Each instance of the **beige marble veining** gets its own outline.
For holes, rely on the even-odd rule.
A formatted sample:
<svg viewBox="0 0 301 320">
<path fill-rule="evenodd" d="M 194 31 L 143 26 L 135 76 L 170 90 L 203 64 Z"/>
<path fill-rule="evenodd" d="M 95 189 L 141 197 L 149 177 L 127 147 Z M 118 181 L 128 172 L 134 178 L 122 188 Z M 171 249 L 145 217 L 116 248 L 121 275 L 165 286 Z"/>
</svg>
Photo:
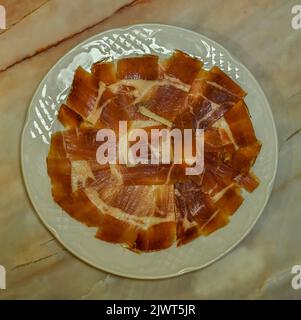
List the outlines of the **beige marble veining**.
<svg viewBox="0 0 301 320">
<path fill-rule="evenodd" d="M 0 30 L 0 34 L 6 32 L 11 29 L 14 25 L 18 23 L 27 16 L 31 14 L 36 10 L 37 10 L 47 2 L 50 0 L 25 0 L 21 1 L 17 0 L 2 0 L 1 5 L 5 7 L 6 11 L 6 29 L 4 30 Z"/>
<path fill-rule="evenodd" d="M 107 6 L 105 2 L 97 0 L 72 0 L 52 0 L 47 2 L 42 6 L 17 24 L 7 32 L 1 34 L 1 49 L 5 52 L 11 53 L 1 57 L 0 66 L 0 70 L 4 70 L 15 62 L 31 56 L 37 52 L 43 50 L 51 45 L 57 44 L 94 25 L 96 25 L 114 13 L 115 11 L 124 6 L 130 4 L 131 0 L 111 0 Z"/>
<path fill-rule="evenodd" d="M 265 0 L 164 0 L 134 1 L 90 0 L 86 1 L 56 0 L 43 1 L 28 0 L 21 6 L 19 1 L 1 1 L 7 8 L 9 29 L 0 34 L 0 70 L 8 69 L 0 73 L 0 143 L 1 147 L 0 158 L 0 263 L 7 268 L 7 291 L 0 291 L 0 299 L 18 298 L 96 299 L 113 299 L 148 298 L 171 299 L 238 298 L 249 299 L 253 298 L 268 299 L 272 298 L 301 299 L 301 292 L 291 288 L 291 267 L 301 262 L 300 245 L 301 241 L 301 133 L 297 133 L 301 126 L 301 83 L 300 79 L 301 63 L 301 31 L 291 29 L 291 7 L 299 1 Z M 104 30 L 125 25 L 145 22 L 157 22 L 176 25 L 191 29 L 210 37 L 223 45 L 249 68 L 263 87 L 272 108 L 277 128 L 279 141 L 279 166 L 273 193 L 261 218 L 247 238 L 224 258 L 203 270 L 172 279 L 156 281 L 131 280 L 110 275 L 90 267 L 73 256 L 54 240 L 38 218 L 27 197 L 20 169 L 20 137 L 30 99 L 42 78 L 56 61 L 71 48 L 85 39 Z"/>
</svg>

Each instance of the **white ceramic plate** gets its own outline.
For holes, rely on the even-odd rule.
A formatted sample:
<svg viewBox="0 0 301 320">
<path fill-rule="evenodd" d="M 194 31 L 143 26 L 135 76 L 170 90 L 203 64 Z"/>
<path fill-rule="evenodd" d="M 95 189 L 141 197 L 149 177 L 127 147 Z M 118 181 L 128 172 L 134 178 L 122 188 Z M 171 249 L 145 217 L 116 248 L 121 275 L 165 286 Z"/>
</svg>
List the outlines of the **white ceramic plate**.
<svg viewBox="0 0 301 320">
<path fill-rule="evenodd" d="M 103 32 L 83 42 L 68 53 L 48 72 L 35 93 L 29 108 L 27 120 L 23 132 L 21 147 L 21 159 L 24 178 L 28 193 L 35 209 L 46 226 L 61 243 L 76 256 L 93 266 L 111 273 L 132 278 L 151 279 L 165 278 L 175 276 L 205 267 L 225 254 L 241 241 L 252 228 L 262 212 L 268 200 L 277 168 L 277 139 L 274 121 L 268 102 L 258 83 L 248 70 L 225 49 L 217 43 L 198 33 L 172 26 L 153 24 L 143 24 Z M 174 49 L 180 49 L 200 58 L 204 61 L 204 66 L 207 70 L 216 64 L 242 86 L 249 93 L 246 99 L 258 138 L 262 141 L 262 149 L 253 169 L 262 182 L 252 194 L 245 194 L 245 201 L 226 227 L 219 230 L 208 237 L 201 237 L 186 245 L 179 248 L 174 247 L 156 253 L 136 254 L 119 246 L 94 239 L 95 229 L 90 229 L 68 216 L 52 199 L 50 188 L 50 181 L 47 175 L 46 161 L 51 133 L 62 129 L 56 118 L 57 112 L 69 90 L 75 69 L 80 65 L 88 70 L 94 62 L 106 57 L 116 59 L 126 56 L 152 53 L 164 57 L 169 56 Z"/>
</svg>

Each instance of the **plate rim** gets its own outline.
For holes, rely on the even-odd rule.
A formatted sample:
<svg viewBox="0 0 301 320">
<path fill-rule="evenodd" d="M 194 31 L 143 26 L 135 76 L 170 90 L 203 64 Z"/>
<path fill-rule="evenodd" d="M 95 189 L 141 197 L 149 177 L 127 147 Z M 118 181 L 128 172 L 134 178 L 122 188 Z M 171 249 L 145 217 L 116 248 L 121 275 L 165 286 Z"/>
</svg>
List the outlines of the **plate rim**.
<svg viewBox="0 0 301 320">
<path fill-rule="evenodd" d="M 237 246 L 248 235 L 260 218 L 270 198 L 277 173 L 279 157 L 278 153 L 279 151 L 277 130 L 272 110 L 268 100 L 261 86 L 255 77 L 245 65 L 222 45 L 201 33 L 188 29 L 174 25 L 157 23 L 138 23 L 105 30 L 90 37 L 82 41 L 68 51 L 60 58 L 53 65 L 46 73 L 39 83 L 35 90 L 28 106 L 24 123 L 21 135 L 20 146 L 20 159 L 22 176 L 28 198 L 37 216 L 46 228 L 61 245 L 75 257 L 98 270 L 125 278 L 144 280 L 155 280 L 172 278 L 192 272 L 203 269 L 214 263 L 224 257 Z M 275 153 L 273 174 L 270 181 L 267 186 L 267 190 L 263 204 L 256 217 L 249 226 L 245 233 L 227 249 L 213 259 L 202 265 L 183 268 L 176 272 L 169 274 L 158 276 L 146 276 L 130 274 L 112 270 L 106 267 L 102 267 L 80 255 L 61 239 L 59 235 L 45 220 L 37 208 L 29 192 L 30 188 L 27 179 L 25 171 L 24 150 L 24 145 L 25 133 L 30 121 L 30 111 L 37 92 L 41 89 L 42 85 L 48 76 L 63 59 L 84 44 L 90 42 L 108 32 L 122 31 L 138 27 L 136 28 L 151 27 L 159 27 L 172 29 L 190 33 L 199 36 L 212 43 L 216 46 L 223 49 L 235 63 L 243 69 L 253 81 L 256 86 L 256 88 L 261 94 L 267 107 L 268 114 L 271 119 L 271 124 L 273 135 L 275 139 L 274 150 Z"/>
</svg>

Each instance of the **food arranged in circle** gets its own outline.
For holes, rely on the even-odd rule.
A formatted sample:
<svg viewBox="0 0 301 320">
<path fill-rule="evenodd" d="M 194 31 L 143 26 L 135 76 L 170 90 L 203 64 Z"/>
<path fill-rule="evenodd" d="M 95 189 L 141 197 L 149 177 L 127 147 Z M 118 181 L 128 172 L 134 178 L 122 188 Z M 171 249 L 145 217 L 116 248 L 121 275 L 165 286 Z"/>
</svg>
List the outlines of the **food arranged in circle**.
<svg viewBox="0 0 301 320">
<path fill-rule="evenodd" d="M 103 60 L 94 64 L 89 72 L 80 67 L 76 70 L 71 89 L 66 102 L 59 108 L 58 119 L 64 127 L 63 131 L 53 133 L 47 160 L 48 174 L 51 180 L 53 200 L 69 215 L 88 226 L 97 228 L 96 237 L 107 242 L 118 243 L 135 252 L 148 252 L 165 249 L 173 245 L 183 245 L 200 236 L 206 236 L 228 224 L 232 216 L 243 203 L 242 189 L 252 193 L 260 183 L 251 169 L 261 149 L 261 143 L 257 140 L 245 100 L 246 92 L 232 79 L 216 66 L 206 72 L 201 60 L 176 49 L 168 59 L 161 59 L 154 55 L 146 55 L 122 58 L 116 61 Z M 143 130 L 151 137 L 152 132 L 178 132 L 184 136 L 189 128 L 193 134 L 193 140 L 199 130 L 203 130 L 203 170 L 197 174 L 187 174 L 187 169 L 194 165 L 185 158 L 182 163 L 175 162 L 176 145 L 168 144 L 172 154 L 170 163 L 162 160 L 162 148 L 157 149 L 159 162 L 153 163 L 148 159 L 155 153 L 150 144 L 146 144 L 147 158 L 140 157 L 141 162 L 133 164 L 121 161 L 120 146 L 126 144 L 128 150 L 134 146 L 136 129 Z M 107 141 L 99 139 L 99 131 L 116 133 L 113 139 L 116 143 L 117 162 L 105 162 L 103 158 L 111 158 L 107 153 L 99 153 L 100 149 Z"/>
</svg>

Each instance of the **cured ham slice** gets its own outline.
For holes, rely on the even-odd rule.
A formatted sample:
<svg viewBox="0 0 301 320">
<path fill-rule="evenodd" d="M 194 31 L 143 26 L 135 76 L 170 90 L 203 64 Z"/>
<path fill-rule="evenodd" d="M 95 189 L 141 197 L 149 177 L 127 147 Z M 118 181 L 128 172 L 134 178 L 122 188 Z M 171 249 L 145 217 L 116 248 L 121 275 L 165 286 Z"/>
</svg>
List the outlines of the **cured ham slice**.
<svg viewBox="0 0 301 320">
<path fill-rule="evenodd" d="M 252 193 L 260 184 L 252 169 L 262 145 L 256 136 L 244 97 L 246 93 L 237 83 L 216 66 L 208 71 L 203 69 L 202 61 L 176 49 L 170 58 L 164 59 L 151 55 L 128 57 L 114 61 L 103 60 L 93 64 L 90 72 L 80 67 L 75 71 L 73 82 L 66 103 L 61 106 L 58 113 L 58 119 L 65 129 L 52 134 L 47 161 L 47 168 L 51 183 L 51 190 L 54 201 L 69 215 L 87 226 L 96 228 L 96 238 L 112 243 L 121 245 L 135 252 L 148 252 L 186 244 L 199 236 L 207 236 L 228 224 L 243 202 L 242 189 Z M 183 145 L 182 163 L 175 156 L 180 147 L 168 143 L 156 149 L 151 143 L 152 132 L 164 129 L 168 131 L 178 128 L 183 137 L 185 128 L 192 130 L 192 151 L 186 160 L 187 146 Z M 204 129 L 204 170 L 195 175 L 189 175 L 186 170 L 193 162 L 189 163 L 196 153 L 196 129 Z M 108 159 L 108 151 L 99 153 L 99 149 L 106 140 L 98 139 L 98 133 L 102 128 L 115 133 L 117 162 L 98 161 Z M 143 129 L 148 138 L 144 154 L 134 148 L 137 143 L 135 129 Z M 163 161 L 163 150 L 166 145 L 171 155 L 169 162 Z M 140 156 L 140 162 L 123 162 L 125 156 L 128 161 L 134 154 Z M 126 146 L 126 156 L 119 150 L 119 146 Z M 150 163 L 155 152 L 158 158 L 156 163 Z M 122 120 L 128 125 L 124 128 L 120 126 Z"/>
<path fill-rule="evenodd" d="M 191 84 L 194 80 L 201 69 L 203 63 L 198 59 L 178 50 L 177 49 L 174 53 L 166 62 L 164 73 L 166 75 L 177 79 L 186 84 Z"/>
<path fill-rule="evenodd" d="M 201 73 L 200 80 L 205 76 L 207 83 L 209 83 L 217 87 L 223 88 L 226 91 L 241 98 L 245 96 L 247 94 L 246 93 L 242 88 L 217 66 L 215 66 L 210 70 L 209 74 L 205 72 Z"/>
<path fill-rule="evenodd" d="M 236 144 L 240 147 L 242 147 L 254 144 L 258 142 L 255 133 L 253 126 L 251 122 L 247 107 L 243 100 L 241 100 L 236 104 L 235 104 L 231 110 L 225 114 L 225 119 L 229 126 Z"/>
<path fill-rule="evenodd" d="M 211 153 L 205 153 L 205 164 L 206 170 L 210 171 L 212 175 L 214 175 L 218 180 L 222 180 L 224 184 L 228 185 L 235 183 L 244 188 L 248 191 L 251 192 L 258 186 L 257 179 L 254 175 L 250 175 L 242 174 L 239 170 L 224 162 L 217 156 Z"/>
<path fill-rule="evenodd" d="M 58 115 L 58 119 L 62 124 L 65 128 L 74 128 L 79 127 L 82 121 L 82 118 L 76 113 L 70 109 L 64 104 L 60 107 Z"/>
<path fill-rule="evenodd" d="M 156 80 L 158 77 L 158 73 L 159 69 L 158 64 L 158 56 L 150 55 L 144 55 L 146 56 L 138 57 L 126 58 L 118 60 L 117 65 L 117 78 L 121 80 L 124 79 L 135 79 L 152 80 Z"/>
<path fill-rule="evenodd" d="M 176 182 L 188 180 L 185 174 L 185 165 L 173 165 L 175 164 L 167 165 L 162 164 L 156 165 L 150 164 L 148 165 L 137 165 L 134 167 L 118 166 L 118 169 L 122 176 L 122 180 L 125 185 L 166 185 L 173 184 Z"/>
<path fill-rule="evenodd" d="M 218 213 L 219 209 L 213 202 L 208 195 L 202 192 L 201 187 L 196 184 L 192 181 L 188 181 L 187 183 L 179 184 L 175 184 L 175 195 L 177 211 L 177 232 L 178 246 L 186 243 L 201 235 L 202 231 L 211 220 L 215 218 Z"/>
<path fill-rule="evenodd" d="M 65 150 L 68 158 L 73 161 L 80 160 L 95 160 L 95 157 L 97 149 L 101 143 L 96 141 L 97 129 L 91 128 L 82 128 L 75 130 L 67 130 L 62 133 L 62 137 Z"/>
<path fill-rule="evenodd" d="M 90 200 L 87 195 L 83 190 L 79 189 L 71 194 L 70 196 L 61 200 L 58 204 L 71 216 L 75 219 L 83 223 L 89 227 L 98 227 L 101 222 L 102 214 L 99 210 Z"/>
<path fill-rule="evenodd" d="M 97 121 L 96 126 L 101 127 L 111 128 L 118 132 L 119 121 L 125 121 L 142 120 L 146 118 L 138 112 L 139 106 L 135 104 L 135 98 L 133 91 L 135 87 L 121 85 L 119 91 L 115 94 L 111 92 L 107 94 L 111 96 L 109 97 L 102 103 L 102 107 L 101 116 Z"/>
<path fill-rule="evenodd" d="M 176 190 L 175 194 L 177 209 L 177 232 L 178 246 L 186 243 L 201 235 L 207 235 L 226 225 L 229 221 L 229 217 L 239 208 L 243 201 L 239 186 L 231 185 L 222 189 L 213 197 L 202 191 L 202 187 L 196 185 L 193 181 L 189 181 L 183 184 L 176 184 Z"/>
<path fill-rule="evenodd" d="M 60 204 L 60 201 L 65 199 L 69 197 L 71 193 L 71 164 L 69 159 L 52 158 L 48 157 L 47 162 L 48 174 L 51 178 L 52 186 L 52 193 L 54 200 Z"/>
<path fill-rule="evenodd" d="M 241 172 L 244 173 L 248 172 L 256 159 L 257 156 L 261 148 L 261 144 L 257 142 L 251 145 L 239 148 L 234 154 L 231 163 L 232 166 Z"/>
<path fill-rule="evenodd" d="M 243 201 L 243 197 L 241 196 L 241 192 L 239 187 L 236 185 L 231 185 L 222 190 L 220 195 L 218 194 L 215 198 L 215 204 L 224 214 L 225 215 L 229 216 L 236 212 L 237 210 L 241 205 Z"/>
<path fill-rule="evenodd" d="M 259 180 L 253 172 L 249 172 L 249 173 L 239 175 L 235 177 L 235 181 L 246 190 L 249 192 L 253 192 L 259 185 Z"/>
<path fill-rule="evenodd" d="M 233 157 L 231 165 L 238 170 L 243 173 L 247 173 L 250 169 L 254 163 L 260 151 L 261 147 L 261 143 L 257 140 L 254 129 L 252 125 L 246 104 L 242 101 L 239 101 L 225 116 L 225 120 L 227 121 L 233 137 L 238 148 Z"/>
<path fill-rule="evenodd" d="M 233 155 L 236 151 L 235 146 L 224 128 L 218 128 L 212 127 L 205 131 L 204 138 L 205 148 L 206 152 L 210 153 L 219 154 L 219 156 L 223 161 L 228 162 L 232 159 Z"/>
<path fill-rule="evenodd" d="M 177 50 L 163 65 L 163 77 L 169 80 L 169 82 L 160 83 L 152 89 L 145 99 L 142 100 L 143 107 L 148 110 L 141 113 L 157 119 L 156 116 L 158 116 L 160 121 L 164 124 L 168 123 L 172 124 L 186 108 L 188 93 L 191 84 L 194 80 L 202 67 L 202 63 L 201 61 L 182 52 Z"/>
<path fill-rule="evenodd" d="M 97 102 L 99 95 L 99 83 L 95 77 L 91 74 L 83 69 L 84 68 L 79 67 L 76 71 L 74 77 L 71 90 L 66 103 L 68 107 L 76 113 L 80 115 L 83 119 L 87 119 L 94 111 L 97 107 Z"/>
<path fill-rule="evenodd" d="M 104 62 L 103 61 L 93 64 L 92 69 L 92 73 L 95 78 L 99 81 L 101 81 L 107 85 L 110 85 L 116 82 L 116 77 L 115 64 L 112 62 Z"/>
<path fill-rule="evenodd" d="M 192 119 L 193 125 L 197 128 L 208 128 L 218 120 L 225 114 L 238 102 L 245 96 L 245 92 L 229 77 L 221 70 L 217 67 L 213 67 L 209 72 L 203 70 L 198 77 L 193 83 L 190 92 L 189 107 L 193 115 Z"/>
<path fill-rule="evenodd" d="M 149 94 L 149 95 L 146 99 L 142 101 L 142 105 L 150 112 L 164 119 L 169 121 L 170 123 L 174 122 L 179 113 L 185 109 L 185 105 L 188 93 L 181 89 L 171 84 L 165 85 L 159 85 L 154 88 Z"/>
</svg>

